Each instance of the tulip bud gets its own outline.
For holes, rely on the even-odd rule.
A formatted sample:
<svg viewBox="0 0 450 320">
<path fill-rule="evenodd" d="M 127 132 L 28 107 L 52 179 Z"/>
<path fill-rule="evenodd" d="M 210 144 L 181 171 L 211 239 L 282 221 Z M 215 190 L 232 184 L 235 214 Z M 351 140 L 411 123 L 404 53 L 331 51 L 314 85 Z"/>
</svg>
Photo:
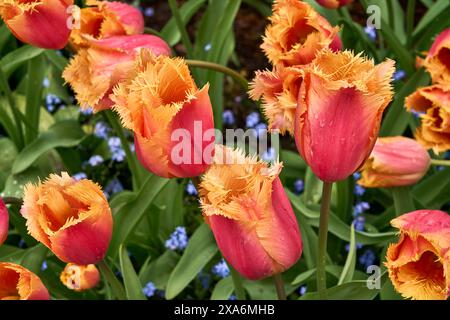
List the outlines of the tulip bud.
<svg viewBox="0 0 450 320">
<path fill-rule="evenodd" d="M 426 148 L 431 149 L 436 153 L 443 152 L 450 149 L 450 86 L 437 84 L 427 87 L 417 89 L 416 91 L 405 99 L 405 105 L 408 111 L 420 112 L 421 124 L 415 133 L 415 139 Z"/>
<path fill-rule="evenodd" d="M 447 213 L 436 210 L 418 210 L 400 216 L 391 221 L 392 226 L 400 230 L 400 238 L 399 242 L 388 247 L 385 264 L 394 287 L 403 297 L 421 300 L 446 300 L 450 294 L 450 217 Z"/>
<path fill-rule="evenodd" d="M 34 238 L 48 247 L 58 258 L 67 263 L 71 262 L 81 265 L 85 265 L 101 261 L 105 256 L 112 234 L 112 228 L 113 222 L 110 207 L 100 187 L 91 181 L 86 179 L 77 181 L 64 172 L 60 176 L 53 174 L 44 182 L 37 185 L 27 184 L 24 190 L 24 202 L 20 212 L 26 220 L 26 224 L 29 232 Z"/>
<path fill-rule="evenodd" d="M 361 174 L 361 179 L 357 182 L 362 186 L 371 188 L 392 187 L 412 185 L 418 182 L 426 173 L 430 165 L 431 159 L 427 152 L 416 140 L 400 136 L 395 137 L 378 138 L 370 156 L 363 166 Z"/>
<path fill-rule="evenodd" d="M 331 9 L 336 9 L 340 7 L 344 6 L 352 2 L 354 0 L 316 0 L 318 4 L 319 4 L 324 7 Z"/>
<path fill-rule="evenodd" d="M 61 282 L 68 288 L 75 291 L 80 292 L 94 288 L 100 280 L 100 275 L 98 269 L 93 264 L 87 265 L 77 265 L 72 263 L 68 263 L 60 275 Z"/>
<path fill-rule="evenodd" d="M 296 0 L 279 0 L 274 3 L 273 8 L 273 14 L 270 18 L 271 24 L 267 27 L 264 38 L 264 42 L 261 46 L 270 61 L 274 65 L 281 65 L 286 66 L 301 65 L 310 63 L 321 49 L 330 47 L 333 50 L 337 51 L 342 48 L 342 44 L 338 34 L 339 28 L 331 26 L 329 22 L 315 11 L 310 5 L 304 2 Z"/>
<path fill-rule="evenodd" d="M 298 151 L 308 164 L 317 177 L 326 182 L 333 182 L 345 179 L 357 170 L 365 161 L 371 152 L 377 137 L 383 112 L 391 100 L 393 94 L 391 84 L 394 67 L 394 62 L 390 60 L 375 66 L 372 60 L 368 60 L 359 55 L 355 56 L 349 51 L 334 53 L 325 48 L 311 64 L 303 68 L 304 75 L 300 90 L 295 120 L 295 139 Z"/>
<path fill-rule="evenodd" d="M 211 103 L 208 94 L 208 85 L 199 90 L 191 76 L 188 67 L 183 59 L 178 58 L 172 59 L 165 56 L 154 57 L 149 51 L 142 51 L 134 70 L 129 74 L 128 79 L 114 89 L 114 93 L 111 97 L 115 104 L 114 108 L 120 115 L 124 127 L 134 131 L 136 152 L 139 160 L 146 169 L 161 177 L 194 177 L 202 174 L 212 161 L 212 157 L 214 142 L 214 127 Z"/>
<path fill-rule="evenodd" d="M 81 48 L 63 72 L 63 77 L 72 87 L 76 94 L 77 99 L 83 109 L 91 108 L 96 112 L 110 108 L 113 104 L 109 97 L 113 90 L 113 87 L 125 78 L 128 71 L 133 67 L 135 58 L 143 47 L 150 50 L 156 55 L 170 55 L 170 49 L 166 43 L 158 37 L 150 35 L 136 35 L 134 36 L 118 36 L 100 40 L 89 40 L 90 46 L 86 48 Z"/>
<path fill-rule="evenodd" d="M 450 83 L 450 29 L 446 29 L 437 36 L 433 44 L 430 49 L 426 58 L 424 62 L 424 66 L 431 75 L 433 83 L 437 83 L 446 84 Z"/>
<path fill-rule="evenodd" d="M 88 7 L 81 9 L 79 28 L 74 30 L 71 34 L 71 42 L 76 48 L 80 45 L 88 45 L 88 39 L 103 39 L 115 36 L 128 35 L 135 35 L 144 33 L 144 19 L 141 12 L 136 8 L 131 5 L 119 2 L 88 0 L 87 3 Z"/>
<path fill-rule="evenodd" d="M 8 235 L 9 225 L 9 216 L 8 211 L 4 203 L 0 197 L 0 246 L 3 244 L 6 239 Z"/>
<path fill-rule="evenodd" d="M 26 1 L 20 0 L 8 0 L 0 2 L 0 14 L 5 23 L 13 34 L 21 41 L 37 47 L 49 49 L 62 49 L 68 42 L 70 31 L 68 23 L 71 19 L 68 12 L 68 7 L 75 2 L 72 0 L 30 0 Z"/>
<path fill-rule="evenodd" d="M 241 274 L 247 278 L 254 280 L 264 278 L 287 270 L 300 258 L 302 251 L 302 241 L 297 221 L 290 203 L 278 176 L 283 164 L 277 163 L 270 168 L 267 163 L 246 156 L 240 151 L 217 145 L 214 158 L 214 162 L 204 175 L 199 190 L 203 214 L 213 233 L 222 254 L 229 263 Z"/>
<path fill-rule="evenodd" d="M 19 265 L 12 263 L 0 262 L 0 300 L 49 300 L 50 298 L 48 291 L 39 278 L 39 277 L 27 269 Z"/>
</svg>

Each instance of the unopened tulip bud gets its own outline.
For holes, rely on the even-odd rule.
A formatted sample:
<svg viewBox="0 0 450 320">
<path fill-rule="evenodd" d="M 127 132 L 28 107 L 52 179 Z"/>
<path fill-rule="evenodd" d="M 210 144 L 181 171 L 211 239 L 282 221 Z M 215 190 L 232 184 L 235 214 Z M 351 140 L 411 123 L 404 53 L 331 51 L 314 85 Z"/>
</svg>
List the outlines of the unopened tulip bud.
<svg viewBox="0 0 450 320">
<path fill-rule="evenodd" d="M 68 288 L 75 291 L 80 292 L 94 288 L 98 284 L 100 280 L 100 274 L 96 266 L 92 264 L 88 265 L 77 265 L 72 263 L 68 263 L 60 275 L 61 282 Z"/>
</svg>

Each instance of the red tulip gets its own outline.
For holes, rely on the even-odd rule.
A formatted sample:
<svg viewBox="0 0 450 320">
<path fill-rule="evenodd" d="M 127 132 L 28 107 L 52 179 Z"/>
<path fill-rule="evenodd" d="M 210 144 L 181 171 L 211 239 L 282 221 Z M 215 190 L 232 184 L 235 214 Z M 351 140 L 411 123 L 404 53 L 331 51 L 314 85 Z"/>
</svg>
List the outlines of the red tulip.
<svg viewBox="0 0 450 320">
<path fill-rule="evenodd" d="M 75 2 L 71 0 L 4 0 L 0 2 L 0 14 L 3 19 L 10 30 L 19 40 L 37 47 L 49 49 L 61 49 L 67 44 L 69 37 L 71 31 L 68 24 L 71 19 L 69 13 L 68 7 Z"/>
<path fill-rule="evenodd" d="M 164 56 L 155 57 L 148 52 L 142 52 L 139 62 L 129 78 L 114 89 L 112 99 L 116 104 L 114 108 L 120 115 L 124 126 L 134 131 L 136 152 L 139 160 L 146 169 L 161 177 L 193 177 L 201 175 L 212 161 L 212 156 L 214 141 L 214 127 L 212 109 L 208 93 L 208 85 L 198 89 L 184 60 L 178 58 L 174 59 Z"/>
<path fill-rule="evenodd" d="M 27 220 L 26 224 L 29 232 L 34 238 L 48 247 L 61 261 L 83 265 L 93 264 L 101 261 L 105 256 L 112 234 L 113 221 L 109 205 L 100 187 L 91 181 L 86 179 L 77 181 L 64 172 L 60 176 L 53 174 L 44 182 L 37 185 L 27 184 L 24 191 L 24 201 L 21 211 L 22 216 Z"/>
<path fill-rule="evenodd" d="M 429 51 L 427 56 L 424 62 L 424 66 L 431 75 L 432 79 L 434 83 L 440 83 L 447 86 L 450 81 L 450 29 L 446 29 L 437 36 L 432 46 Z"/>
<path fill-rule="evenodd" d="M 394 62 L 389 60 L 377 66 L 371 61 L 347 51 L 335 53 L 325 48 L 311 64 L 303 68 L 304 75 L 300 90 L 295 120 L 295 138 L 298 151 L 321 181 L 333 182 L 345 179 L 356 171 L 365 161 L 371 152 L 377 138 L 383 112 L 392 98 L 391 78 L 394 71 Z"/>
<path fill-rule="evenodd" d="M 340 7 L 344 6 L 352 2 L 354 0 L 315 0 L 322 6 L 331 9 L 336 9 Z"/>
<path fill-rule="evenodd" d="M 226 260 L 241 274 L 247 278 L 254 280 L 266 277 L 285 271 L 298 261 L 302 252 L 302 240 L 295 215 L 279 178 L 282 165 L 278 163 L 271 167 L 265 163 L 246 156 L 238 150 L 234 150 L 218 145 L 214 157 L 214 162 L 204 175 L 199 190 L 203 214 L 213 232 L 219 248 Z"/>
<path fill-rule="evenodd" d="M 0 246 L 3 244 L 6 239 L 8 235 L 9 225 L 9 216 L 8 211 L 4 203 L 0 197 Z"/>
<path fill-rule="evenodd" d="M 50 299 L 49 293 L 39 278 L 39 277 L 27 269 L 19 265 L 11 263 L 0 262 L 0 300 L 46 300 Z"/>
</svg>

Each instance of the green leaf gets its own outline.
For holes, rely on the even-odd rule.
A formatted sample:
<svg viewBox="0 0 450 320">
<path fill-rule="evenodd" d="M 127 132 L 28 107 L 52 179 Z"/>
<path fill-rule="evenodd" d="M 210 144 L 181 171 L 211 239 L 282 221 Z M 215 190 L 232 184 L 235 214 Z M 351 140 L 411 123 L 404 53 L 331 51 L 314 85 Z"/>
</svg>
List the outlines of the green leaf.
<svg viewBox="0 0 450 320">
<path fill-rule="evenodd" d="M 25 45 L 9 53 L 0 60 L 0 63 L 7 78 L 19 67 L 24 63 L 33 58 L 39 55 L 45 51 L 44 49 L 33 47 L 29 45 Z"/>
<path fill-rule="evenodd" d="M 211 296 L 211 300 L 228 300 L 234 290 L 234 287 L 233 282 L 231 277 L 229 276 L 219 281 L 214 288 Z"/>
<path fill-rule="evenodd" d="M 128 300 L 147 300 L 143 293 L 141 284 L 139 279 L 129 258 L 126 248 L 122 245 L 119 250 L 120 250 L 120 265 L 125 286 L 125 290 L 126 294 Z"/>
<path fill-rule="evenodd" d="M 315 176 L 311 169 L 308 167 L 306 171 L 305 180 L 305 187 L 304 191 L 303 196 L 304 201 L 308 204 L 317 203 L 321 200 L 322 192 L 323 182 Z"/>
<path fill-rule="evenodd" d="M 200 271 L 214 256 L 218 250 L 212 232 L 207 224 L 203 223 L 195 232 L 189 241 L 189 243 L 179 262 L 173 271 L 169 279 L 167 286 L 166 295 L 167 299 L 173 299 L 195 278 Z"/>
<path fill-rule="evenodd" d="M 432 175 L 429 176 L 413 187 L 414 198 L 418 200 L 428 206 L 432 205 L 434 201 L 445 189 L 449 187 L 450 183 L 450 168 L 445 168 L 445 169 L 438 171 Z"/>
<path fill-rule="evenodd" d="M 391 188 L 391 190 L 394 200 L 394 204 L 397 216 L 413 211 L 416 209 L 414 203 L 412 195 L 409 189 L 409 187 L 394 187 L 396 188 Z"/>
<path fill-rule="evenodd" d="M 155 175 L 151 175 L 147 180 L 142 187 L 139 193 L 137 194 L 135 199 L 122 206 L 118 212 L 114 216 L 114 225 L 113 236 L 110 245 L 108 255 L 113 258 L 117 255 L 120 245 L 124 243 L 142 218 L 152 203 L 154 199 L 158 194 L 170 180 L 168 179 L 161 178 Z"/>
<path fill-rule="evenodd" d="M 0 138 L 0 172 L 1 172 L 5 173 L 10 171 L 15 158 L 16 158 L 18 153 L 17 149 L 13 142 L 8 138 Z"/>
<path fill-rule="evenodd" d="M 161 290 L 165 290 L 172 271 L 175 267 L 180 259 L 180 257 L 175 251 L 167 250 L 160 256 L 155 260 L 150 263 L 143 266 L 140 271 L 139 276 L 141 283 L 145 284 L 149 282 L 153 282 L 156 287 Z"/>
<path fill-rule="evenodd" d="M 316 268 L 312 269 L 311 269 L 300 274 L 292 281 L 292 285 L 298 285 L 305 282 L 311 278 L 316 272 Z"/>
<path fill-rule="evenodd" d="M 39 274 L 41 270 L 42 264 L 45 259 L 49 249 L 42 244 L 37 244 L 37 245 L 31 248 L 27 249 L 25 254 L 21 262 L 21 265 L 36 274 Z"/>
<path fill-rule="evenodd" d="M 63 56 L 57 54 L 55 50 L 46 50 L 45 53 L 45 55 L 47 58 L 55 67 L 61 74 L 63 70 L 64 70 L 68 63 L 68 60 Z"/>
<path fill-rule="evenodd" d="M 353 279 L 353 274 L 355 270 L 356 260 L 356 250 L 355 231 L 353 223 L 351 226 L 350 245 L 350 246 L 346 261 L 338 282 L 338 285 L 349 282 Z"/>
<path fill-rule="evenodd" d="M 419 22 L 414 30 L 413 35 L 413 40 L 417 41 L 418 37 L 422 33 L 426 30 L 433 27 L 436 19 L 440 14 L 445 13 L 450 6 L 449 0 L 438 0 L 432 5 L 430 9 L 426 11 Z"/>
<path fill-rule="evenodd" d="M 22 172 L 32 165 L 37 159 L 45 153 L 57 147 L 73 147 L 79 144 L 83 139 L 85 135 L 79 124 L 74 121 L 65 121 L 54 124 L 48 131 L 43 133 L 33 142 L 27 146 L 20 152 L 13 165 L 12 172 L 15 174 Z"/>
<path fill-rule="evenodd" d="M 375 298 L 378 294 L 380 290 L 374 289 L 368 289 L 366 280 L 359 280 L 345 283 L 337 286 L 332 287 L 326 290 L 327 299 L 332 300 L 371 300 Z M 317 292 L 307 293 L 300 298 L 300 300 L 316 300 L 320 298 Z"/>
</svg>

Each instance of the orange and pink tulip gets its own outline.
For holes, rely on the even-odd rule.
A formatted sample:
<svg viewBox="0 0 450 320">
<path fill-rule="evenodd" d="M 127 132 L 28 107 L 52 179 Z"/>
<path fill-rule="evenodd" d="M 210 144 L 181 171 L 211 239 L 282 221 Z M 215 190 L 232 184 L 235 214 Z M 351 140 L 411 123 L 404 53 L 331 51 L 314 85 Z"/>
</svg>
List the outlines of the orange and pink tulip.
<svg viewBox="0 0 450 320">
<path fill-rule="evenodd" d="M 45 181 L 36 185 L 26 184 L 24 191 L 24 202 L 20 212 L 26 220 L 26 224 L 29 232 L 32 236 L 50 249 L 61 260 L 67 263 L 75 263 L 81 265 L 86 265 L 96 263 L 102 260 L 105 256 L 112 234 L 113 221 L 110 207 L 100 187 L 92 181 L 85 179 L 78 181 L 70 177 L 67 173 L 63 172 L 61 176 L 53 174 Z"/>
<path fill-rule="evenodd" d="M 68 23 L 71 19 L 69 12 L 68 7 L 74 4 L 74 0 L 30 0 L 26 1 L 20 0 L 2 0 L 0 3 L 0 14 L 6 24 L 15 37 L 24 42 L 40 48 L 51 49 L 61 49 L 66 46 L 71 31 Z"/>
<path fill-rule="evenodd" d="M 333 182 L 345 179 L 361 167 L 370 154 L 377 138 L 383 112 L 391 100 L 393 93 L 391 83 L 394 66 L 392 59 L 375 66 L 373 61 L 347 51 L 335 53 L 328 49 L 324 49 L 311 64 L 302 68 L 304 74 L 298 98 L 294 127 L 296 145 L 300 154 L 310 167 L 317 177 L 326 182 Z"/>
<path fill-rule="evenodd" d="M 49 300 L 50 296 L 46 288 L 38 276 L 22 266 L 12 263 L 0 262 L 0 300 Z"/>
<path fill-rule="evenodd" d="M 78 29 L 74 29 L 71 35 L 71 42 L 76 48 L 81 45 L 88 45 L 90 39 L 102 39 L 115 36 L 128 35 L 135 35 L 144 33 L 144 20 L 141 12 L 136 8 L 131 5 L 125 3 L 104 1 L 88 0 L 87 3 L 88 7 L 81 9 L 80 14 L 80 21 Z"/>
<path fill-rule="evenodd" d="M 416 140 L 401 136 L 394 137 L 378 138 L 370 156 L 362 168 L 361 174 L 361 178 L 357 183 L 365 187 L 373 188 L 392 187 L 405 186 L 414 184 L 421 180 L 428 170 L 431 160 L 427 150 L 419 143 Z"/>
<path fill-rule="evenodd" d="M 171 52 L 169 47 L 161 38 L 151 35 L 136 35 L 132 36 L 117 36 L 99 40 L 90 40 L 90 46 L 86 48 L 80 48 L 75 56 L 63 72 L 63 78 L 70 84 L 74 91 L 77 99 L 82 109 L 92 108 L 96 112 L 110 108 L 113 104 L 110 98 L 114 87 L 123 80 L 125 79 L 129 70 L 133 68 L 135 59 L 141 49 L 145 48 L 150 50 L 156 55 L 169 55 Z"/>
<path fill-rule="evenodd" d="M 69 289 L 79 292 L 85 291 L 93 288 L 99 283 L 100 279 L 100 274 L 96 266 L 92 264 L 88 265 L 80 265 L 68 263 L 60 275 L 60 279 L 63 284 Z"/>
<path fill-rule="evenodd" d="M 442 211 L 434 210 L 417 210 L 403 215 L 391 221 L 392 226 L 400 230 L 400 238 L 398 243 L 390 245 L 387 251 L 386 266 L 395 289 L 404 297 L 420 300 L 446 300 L 450 294 L 450 215 Z"/>
<path fill-rule="evenodd" d="M 405 99 L 405 106 L 408 111 L 413 111 L 420 112 L 421 125 L 416 129 L 415 136 L 416 140 L 422 144 L 426 149 L 431 149 L 437 154 L 450 149 L 450 86 L 446 85 L 436 84 L 431 86 L 420 88 Z"/>
<path fill-rule="evenodd" d="M 265 162 L 259 161 L 255 158 L 247 157 L 240 151 L 217 145 L 213 164 L 204 175 L 199 190 L 203 214 L 213 233 L 220 251 L 226 260 L 244 277 L 254 280 L 264 278 L 287 270 L 298 261 L 302 252 L 302 241 L 297 221 L 291 205 L 278 176 L 283 164 L 277 163 L 270 167 Z"/>
<path fill-rule="evenodd" d="M 164 56 L 156 57 L 148 51 L 142 51 L 134 70 L 130 74 L 128 79 L 115 88 L 111 99 L 116 103 L 114 109 L 118 112 L 122 120 L 123 125 L 134 132 L 137 157 L 143 166 L 148 170 L 159 176 L 168 178 L 177 177 L 195 177 L 201 175 L 211 163 L 214 150 L 214 125 L 212 108 L 208 92 L 209 86 L 205 85 L 202 89 L 198 89 L 184 60 L 180 58 L 171 58 Z"/>
<path fill-rule="evenodd" d="M 296 0 L 277 0 L 273 6 L 273 14 L 270 18 L 270 24 L 266 30 L 263 43 L 261 46 L 270 61 L 273 65 L 280 65 L 287 66 L 302 65 L 310 63 L 321 49 L 329 47 L 333 50 L 337 51 L 342 48 L 342 43 L 338 35 L 339 27 L 332 27 L 328 21 L 314 10 L 310 5 L 304 2 Z"/>
<path fill-rule="evenodd" d="M 352 0 L 316 0 L 318 4 L 329 9 L 336 9 L 340 7 L 344 6 L 354 1 Z"/>
<path fill-rule="evenodd" d="M 446 29 L 437 36 L 432 46 L 429 51 L 427 56 L 424 62 L 424 66 L 431 75 L 433 83 L 450 84 L 450 29 Z"/>
<path fill-rule="evenodd" d="M 8 210 L 4 203 L 2 199 L 0 197 L 0 246 L 3 244 L 6 239 L 8 235 L 9 225 L 9 217 Z"/>
</svg>

